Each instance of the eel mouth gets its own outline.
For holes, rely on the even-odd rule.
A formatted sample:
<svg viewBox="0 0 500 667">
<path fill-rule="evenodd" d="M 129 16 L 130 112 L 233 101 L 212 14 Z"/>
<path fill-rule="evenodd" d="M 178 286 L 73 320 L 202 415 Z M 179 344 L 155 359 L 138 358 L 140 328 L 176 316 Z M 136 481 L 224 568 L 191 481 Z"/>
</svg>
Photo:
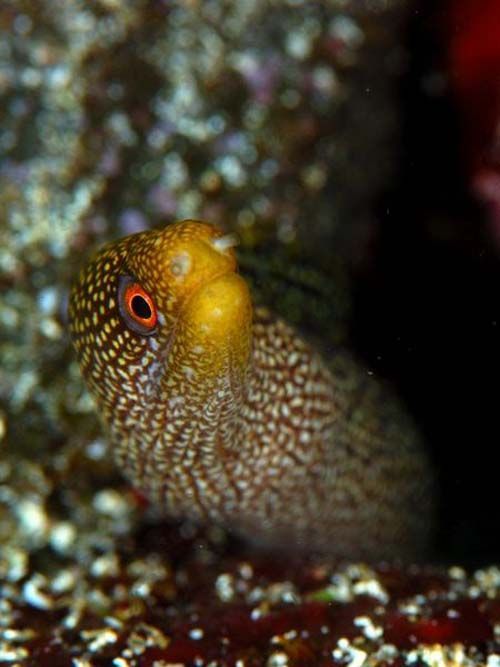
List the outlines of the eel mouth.
<svg viewBox="0 0 500 667">
<path fill-rule="evenodd" d="M 178 306 L 178 320 L 187 317 L 195 308 L 202 310 L 201 316 L 205 316 L 209 319 L 219 317 L 224 310 L 236 305 L 237 294 L 243 290 L 242 279 L 237 273 L 238 269 L 234 248 L 237 244 L 237 238 L 232 234 L 221 235 L 214 229 L 213 235 L 190 240 L 189 244 L 180 247 L 170 262 L 170 271 L 174 270 L 175 276 L 181 295 Z"/>
<path fill-rule="evenodd" d="M 248 340 L 251 326 L 252 308 L 248 286 L 239 274 L 235 249 L 237 238 L 232 234 L 225 234 L 217 227 L 196 221 L 183 221 L 167 227 L 159 236 L 159 264 L 163 268 L 158 278 L 160 285 L 156 286 L 152 275 L 145 275 L 146 280 L 151 280 L 150 289 L 158 291 L 158 309 L 162 317 L 161 323 L 169 334 L 165 346 L 169 352 L 175 348 L 181 354 L 188 353 L 189 348 L 198 346 L 217 355 L 216 348 L 239 349 L 243 343 L 238 340 L 238 329 L 242 340 Z"/>
<path fill-rule="evenodd" d="M 179 318 L 193 327 L 202 337 L 219 338 L 237 331 L 246 325 L 251 318 L 251 304 L 248 286 L 242 277 L 234 270 L 226 270 L 214 275 L 203 284 L 194 288 L 183 305 L 179 314 Z"/>
<path fill-rule="evenodd" d="M 183 269 L 174 278 L 180 292 L 176 310 L 167 344 L 168 352 L 173 348 L 175 339 L 184 347 L 186 354 L 190 348 L 203 349 L 218 357 L 222 350 L 231 351 L 238 357 L 244 357 L 243 350 L 248 348 L 248 341 L 251 334 L 252 310 L 251 296 L 246 282 L 239 273 L 234 248 L 238 241 L 233 234 L 223 235 L 214 228 L 214 232 L 208 236 L 190 239 L 189 243 L 179 245 L 170 261 L 175 267 Z"/>
</svg>

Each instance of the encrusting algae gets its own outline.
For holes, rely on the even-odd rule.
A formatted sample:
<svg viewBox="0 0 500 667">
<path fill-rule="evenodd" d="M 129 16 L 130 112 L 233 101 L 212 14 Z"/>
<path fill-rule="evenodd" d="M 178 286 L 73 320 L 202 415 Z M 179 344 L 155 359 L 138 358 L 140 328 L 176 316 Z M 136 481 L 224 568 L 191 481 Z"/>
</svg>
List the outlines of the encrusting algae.
<svg viewBox="0 0 500 667">
<path fill-rule="evenodd" d="M 371 558 L 415 557 L 428 546 L 432 499 L 432 476 L 420 441 L 410 422 L 390 396 L 344 353 L 337 352 L 327 364 L 295 330 L 263 308 L 253 310 L 248 286 L 237 271 L 233 242 L 214 226 L 188 219 L 157 230 L 132 235 L 105 247 L 82 272 L 70 298 L 71 331 L 83 373 L 104 418 L 118 463 L 130 480 L 154 502 L 164 506 L 170 515 L 213 521 L 267 546 L 290 545 L 347 556 Z"/>
</svg>

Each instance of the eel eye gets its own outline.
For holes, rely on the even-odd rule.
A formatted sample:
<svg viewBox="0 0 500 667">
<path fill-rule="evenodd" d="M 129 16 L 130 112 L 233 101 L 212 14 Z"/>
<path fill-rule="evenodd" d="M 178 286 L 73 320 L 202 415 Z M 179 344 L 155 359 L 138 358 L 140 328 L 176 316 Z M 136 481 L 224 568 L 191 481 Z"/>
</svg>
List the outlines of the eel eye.
<svg viewBox="0 0 500 667">
<path fill-rule="evenodd" d="M 127 326 L 138 334 L 146 335 L 154 333 L 158 318 L 156 308 L 150 295 L 143 289 L 141 285 L 129 277 L 123 277 L 120 279 L 119 292 L 119 306 L 120 312 Z"/>
</svg>

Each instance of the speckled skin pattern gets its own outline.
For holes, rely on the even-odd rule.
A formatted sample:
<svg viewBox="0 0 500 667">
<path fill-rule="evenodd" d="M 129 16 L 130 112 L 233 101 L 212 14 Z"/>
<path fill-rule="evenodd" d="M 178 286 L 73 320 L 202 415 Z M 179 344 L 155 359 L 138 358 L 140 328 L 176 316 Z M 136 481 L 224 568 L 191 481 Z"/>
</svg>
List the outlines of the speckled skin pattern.
<svg viewBox="0 0 500 667">
<path fill-rule="evenodd" d="M 427 549 L 432 521 L 432 476 L 422 445 L 411 422 L 393 398 L 344 352 L 333 352 L 327 362 L 292 328 L 263 308 L 253 310 L 246 282 L 238 275 L 234 252 L 217 228 L 197 221 L 182 221 L 162 229 L 132 235 L 105 247 L 84 269 L 70 296 L 71 331 L 81 368 L 105 422 L 118 463 L 132 483 L 172 516 L 214 521 L 256 542 L 270 547 L 288 547 L 329 552 L 341 557 L 386 558 L 417 558 Z M 149 330 L 138 330 L 123 308 L 123 280 L 136 283 L 151 299 L 157 320 Z"/>
</svg>

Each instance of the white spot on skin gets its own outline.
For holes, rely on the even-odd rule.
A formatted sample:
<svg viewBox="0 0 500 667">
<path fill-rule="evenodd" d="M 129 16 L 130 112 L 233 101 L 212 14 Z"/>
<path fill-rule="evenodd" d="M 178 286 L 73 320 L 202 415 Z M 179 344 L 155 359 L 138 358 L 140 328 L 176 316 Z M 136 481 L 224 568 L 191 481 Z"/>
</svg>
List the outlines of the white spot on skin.
<svg viewBox="0 0 500 667">
<path fill-rule="evenodd" d="M 183 366 L 182 371 L 185 376 L 188 380 L 192 380 L 194 379 L 196 375 L 196 370 L 189 366 Z"/>
<path fill-rule="evenodd" d="M 183 404 L 185 400 L 183 396 L 177 396 L 174 396 L 169 399 L 168 400 L 168 404 L 171 409 L 174 409 L 179 406 Z"/>
<path fill-rule="evenodd" d="M 289 406 L 285 403 L 283 403 L 281 407 L 281 414 L 285 417 L 289 417 L 290 415 L 290 411 Z"/>
<path fill-rule="evenodd" d="M 160 346 L 158 342 L 154 336 L 150 336 L 152 337 L 149 337 L 148 342 L 150 349 L 154 352 L 158 351 Z"/>
<path fill-rule="evenodd" d="M 299 437 L 299 441 L 302 443 L 306 444 L 310 443 L 311 439 L 311 435 L 310 433 L 306 431 L 302 431 Z"/>
</svg>

